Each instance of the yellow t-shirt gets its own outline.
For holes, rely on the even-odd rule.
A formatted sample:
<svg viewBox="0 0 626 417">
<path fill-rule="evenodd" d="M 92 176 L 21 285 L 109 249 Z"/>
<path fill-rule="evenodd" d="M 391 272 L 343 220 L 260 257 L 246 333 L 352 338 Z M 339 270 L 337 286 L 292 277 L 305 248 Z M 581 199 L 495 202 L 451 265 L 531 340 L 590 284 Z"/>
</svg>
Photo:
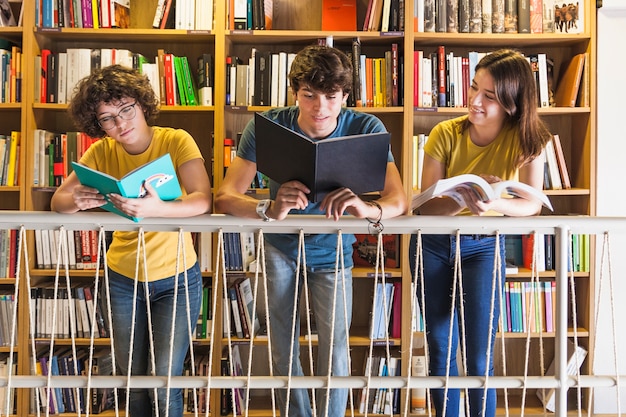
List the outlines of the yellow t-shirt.
<svg viewBox="0 0 626 417">
<path fill-rule="evenodd" d="M 503 180 L 518 180 L 519 169 L 517 165 L 521 151 L 517 127 L 510 125 L 506 125 L 493 142 L 485 146 L 478 146 L 471 141 L 468 130 L 462 131 L 463 123 L 469 116 L 465 115 L 454 119 L 447 120 L 436 125 L 431 131 L 424 147 L 424 152 L 434 159 L 444 164 L 446 168 L 445 178 L 448 178 L 462 174 L 492 175 L 497 176 Z M 459 215 L 472 214 L 465 208 Z"/>
<path fill-rule="evenodd" d="M 153 135 L 151 143 L 147 150 L 138 155 L 128 154 L 118 142 L 108 137 L 101 139 L 88 148 L 80 162 L 90 167 L 109 174 L 115 177 L 120 178 L 132 170 L 169 152 L 178 174 L 178 168 L 184 163 L 197 158 L 204 159 L 194 139 L 185 130 L 160 127 L 152 127 Z M 173 232 L 146 232 L 144 236 L 147 265 L 147 281 L 153 281 L 173 276 L 176 272 L 176 263 L 179 233 Z M 116 272 L 130 278 L 135 278 L 138 232 L 114 231 L 113 240 L 107 252 L 107 262 L 109 267 Z M 190 267 L 196 262 L 197 258 L 190 233 L 183 233 L 186 255 L 186 268 Z M 139 281 L 145 281 L 143 263 L 143 253 L 140 252 Z M 181 258 L 179 265 L 181 273 L 184 266 Z M 187 192 L 181 184 L 183 195 Z"/>
</svg>

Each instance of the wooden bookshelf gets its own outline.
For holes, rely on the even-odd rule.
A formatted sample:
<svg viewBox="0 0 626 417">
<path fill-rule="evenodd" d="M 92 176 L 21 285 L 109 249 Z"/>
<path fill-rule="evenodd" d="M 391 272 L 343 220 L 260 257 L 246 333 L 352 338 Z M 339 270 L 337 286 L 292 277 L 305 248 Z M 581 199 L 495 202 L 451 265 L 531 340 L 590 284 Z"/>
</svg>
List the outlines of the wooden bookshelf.
<svg viewBox="0 0 626 417">
<path fill-rule="evenodd" d="M 22 130 L 22 150 L 20 157 L 19 187 L 0 187 L 0 209 L 48 210 L 53 188 L 33 187 L 33 162 L 30 156 L 33 148 L 34 129 L 65 131 L 74 129 L 65 113 L 67 105 L 36 103 L 34 99 L 35 57 L 45 48 L 61 52 L 68 48 L 125 47 L 153 59 L 160 47 L 193 60 L 202 53 L 208 52 L 214 55 L 214 107 L 163 106 L 157 124 L 185 128 L 196 139 L 212 174 L 214 190 L 222 183 L 224 168 L 223 138 L 234 138 L 254 113 L 269 108 L 260 106 L 232 107 L 225 103 L 226 55 L 249 57 L 252 47 L 262 47 L 272 51 L 296 52 L 304 46 L 332 35 L 335 46 L 348 51 L 352 38 L 359 37 L 364 51 L 380 57 L 391 43 L 397 43 L 404 60 L 404 104 L 397 107 L 357 108 L 378 115 L 392 134 L 392 150 L 404 180 L 407 199 L 419 190 L 412 189 L 412 136 L 419 133 L 427 134 L 436 123 L 466 113 L 465 108 L 439 108 L 434 111 L 417 108 L 413 100 L 413 50 L 422 49 L 431 51 L 442 45 L 456 54 L 514 46 L 527 54 L 545 52 L 554 60 L 556 77 L 562 66 L 576 53 L 589 52 L 589 107 L 539 109 L 540 113 L 553 132 L 559 134 L 569 166 L 573 189 L 548 192 L 558 214 L 595 215 L 596 207 L 596 76 L 595 1 L 585 0 L 585 33 L 564 35 L 547 34 L 419 33 L 414 31 L 414 1 L 405 0 L 405 32 L 386 33 L 357 31 L 328 33 L 321 31 L 321 0 L 274 0 L 274 29 L 270 31 L 232 31 L 227 29 L 227 2 L 215 0 L 213 31 L 159 30 L 151 28 L 157 0 L 131 0 L 131 29 L 43 29 L 35 27 L 35 2 L 23 0 L 24 14 L 23 28 L 0 28 L 0 36 L 22 44 L 23 64 L 22 103 L 0 104 L 0 121 L 6 130 Z M 578 334 L 582 345 L 593 353 L 593 272 L 574 276 L 580 288 L 578 293 L 580 330 Z M 29 374 L 28 309 L 20 307 L 18 343 L 18 373 Z M 392 342 L 405 362 L 409 357 L 408 347 L 412 338 L 409 296 L 402 299 L 402 337 Z M 403 295 L 411 292 L 411 277 L 407 255 L 401 255 L 402 266 L 392 271 L 392 279 L 401 280 Z M 360 268 L 354 272 L 360 296 L 371 297 L 371 279 L 366 269 Z M 523 352 L 524 340 L 516 335 L 505 334 L 506 347 L 518 356 Z M 352 341 L 360 358 L 368 347 L 366 332 L 359 331 Z M 28 390 L 18 390 L 18 415 L 27 415 L 29 406 Z M 357 0 L 357 29 L 363 23 L 368 0 Z M 224 341 L 217 339 L 214 362 L 214 374 L 219 375 L 219 359 Z M 38 278 L 54 276 L 53 270 L 40 270 L 32 272 Z M 217 389 L 211 399 L 212 410 L 219 410 L 219 393 Z M 589 355 L 582 372 L 590 374 L 593 358 Z M 404 237 L 401 243 L 401 254 L 408 254 L 408 238 Z M 254 415 L 271 416 L 270 409 L 254 410 Z M 522 270 L 514 279 L 530 279 L 530 273 Z M 26 306 L 28 294 L 21 292 L 19 306 Z M 221 334 L 222 321 L 217 318 L 215 330 Z M 85 280 L 86 272 L 76 272 L 76 277 Z M 363 365 L 360 361 L 352 366 L 359 371 Z M 358 322 L 355 328 L 366 327 L 367 322 Z M 13 285 L 14 281 L 6 280 L 3 285 Z M 35 254 L 34 242 L 28 252 Z M 512 364 L 517 372 L 521 364 Z M 534 342 L 540 337 L 532 334 Z M 547 271 L 542 277 L 551 277 Z"/>
</svg>

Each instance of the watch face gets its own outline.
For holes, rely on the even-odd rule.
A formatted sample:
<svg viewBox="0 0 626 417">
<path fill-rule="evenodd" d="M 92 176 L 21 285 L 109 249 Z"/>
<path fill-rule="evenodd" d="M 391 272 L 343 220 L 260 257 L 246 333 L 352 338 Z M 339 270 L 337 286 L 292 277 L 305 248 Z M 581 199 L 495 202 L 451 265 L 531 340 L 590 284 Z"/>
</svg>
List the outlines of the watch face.
<svg viewBox="0 0 626 417">
<path fill-rule="evenodd" d="M 259 216 L 264 220 L 269 220 L 269 218 L 266 214 L 267 209 L 268 209 L 270 204 L 270 200 L 265 199 L 267 200 L 262 200 L 257 204 L 256 211 Z"/>
</svg>

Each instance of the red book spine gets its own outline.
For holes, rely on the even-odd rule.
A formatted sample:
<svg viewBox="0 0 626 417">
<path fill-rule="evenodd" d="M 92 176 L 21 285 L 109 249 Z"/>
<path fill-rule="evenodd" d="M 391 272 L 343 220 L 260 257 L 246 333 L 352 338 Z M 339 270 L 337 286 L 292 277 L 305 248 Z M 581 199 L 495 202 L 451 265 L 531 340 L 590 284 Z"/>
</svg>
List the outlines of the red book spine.
<svg viewBox="0 0 626 417">
<path fill-rule="evenodd" d="M 438 47 L 438 55 L 437 53 L 438 61 L 438 65 L 437 69 L 438 73 L 438 107 L 446 107 L 447 100 L 446 99 L 446 60 L 445 47 L 442 45 Z"/>
<path fill-rule="evenodd" d="M 175 105 L 174 88 L 173 62 L 173 54 L 167 52 L 164 56 L 165 85 L 166 89 L 166 105 Z"/>
<path fill-rule="evenodd" d="M 40 77 L 41 75 L 40 96 L 40 103 L 47 103 L 47 72 L 48 68 L 47 64 L 48 60 L 48 56 L 52 53 L 49 49 L 41 49 L 41 72 Z"/>
</svg>

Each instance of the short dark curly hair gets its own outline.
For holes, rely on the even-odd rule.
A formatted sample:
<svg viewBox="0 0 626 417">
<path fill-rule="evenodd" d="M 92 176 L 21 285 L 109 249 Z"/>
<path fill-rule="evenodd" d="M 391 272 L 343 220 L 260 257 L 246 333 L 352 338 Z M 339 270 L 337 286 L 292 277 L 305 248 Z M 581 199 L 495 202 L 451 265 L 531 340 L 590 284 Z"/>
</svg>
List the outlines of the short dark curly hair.
<svg viewBox="0 0 626 417">
<path fill-rule="evenodd" d="M 352 89 L 353 80 L 352 69 L 352 65 L 347 55 L 338 49 L 332 47 L 319 45 L 311 45 L 302 49 L 295 57 L 290 70 L 289 77 L 291 87 L 294 93 L 298 91 L 302 86 L 307 85 L 312 89 L 326 93 L 331 93 L 341 89 L 344 94 L 349 94 Z"/>
<path fill-rule="evenodd" d="M 124 98 L 134 98 L 143 111 L 146 121 L 150 124 L 155 120 L 159 111 L 159 101 L 147 77 L 135 70 L 121 65 L 112 65 L 94 71 L 88 76 L 79 81 L 75 88 L 69 104 L 68 111 L 77 129 L 94 138 L 100 138 L 106 136 L 106 132 L 99 126 L 96 115 L 98 107 L 103 103 L 114 103 Z"/>
</svg>

